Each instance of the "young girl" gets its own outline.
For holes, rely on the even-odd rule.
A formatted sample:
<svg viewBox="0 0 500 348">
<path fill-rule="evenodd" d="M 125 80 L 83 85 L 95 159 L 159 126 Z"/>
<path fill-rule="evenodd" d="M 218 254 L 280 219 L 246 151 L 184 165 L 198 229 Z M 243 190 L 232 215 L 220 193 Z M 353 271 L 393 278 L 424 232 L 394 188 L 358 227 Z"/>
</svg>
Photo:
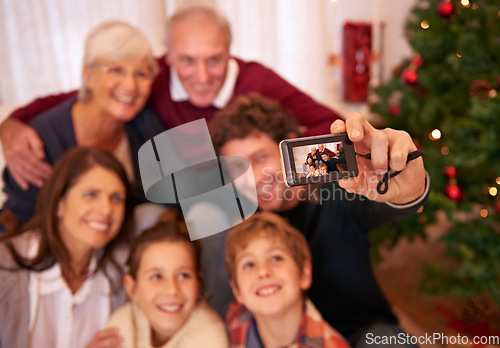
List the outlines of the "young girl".
<svg viewBox="0 0 500 348">
<path fill-rule="evenodd" d="M 309 165 L 309 171 L 306 177 L 306 178 L 319 176 L 319 171 L 315 165 L 314 164 L 310 164 L 312 165 Z"/>
<path fill-rule="evenodd" d="M 185 223 L 176 221 L 159 222 L 159 223 L 141 234 L 133 241 L 129 258 L 129 273 L 124 278 L 124 284 L 131 301 L 120 308 L 111 316 L 107 326 L 117 328 L 123 340 L 122 347 L 127 348 L 164 347 L 178 347 L 189 348 L 206 347 L 223 348 L 228 346 L 228 339 L 223 320 L 201 299 L 200 292 L 201 282 L 200 249 L 198 243 L 190 241 Z"/>
</svg>

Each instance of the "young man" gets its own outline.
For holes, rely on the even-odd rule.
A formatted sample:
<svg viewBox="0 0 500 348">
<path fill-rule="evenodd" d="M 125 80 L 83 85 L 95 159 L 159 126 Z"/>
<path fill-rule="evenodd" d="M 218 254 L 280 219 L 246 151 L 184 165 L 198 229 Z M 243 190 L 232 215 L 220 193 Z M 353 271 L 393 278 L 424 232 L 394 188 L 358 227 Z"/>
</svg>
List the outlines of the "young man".
<svg viewBox="0 0 500 348">
<path fill-rule="evenodd" d="M 245 61 L 230 56 L 231 33 L 228 21 L 223 15 L 213 8 L 200 5 L 182 8 L 169 18 L 167 28 L 167 47 L 168 55 L 158 58 L 160 71 L 153 84 L 150 104 L 168 129 L 188 122 L 203 118 L 210 119 L 215 112 L 229 104 L 236 96 L 257 92 L 280 102 L 287 108 L 293 110 L 301 125 L 305 127 L 307 135 L 315 135 L 327 132 L 331 121 L 340 117 L 337 113 L 320 104 L 290 84 L 274 72 L 258 63 Z M 34 130 L 19 121 L 27 123 L 36 115 L 45 110 L 76 94 L 76 91 L 65 94 L 39 99 L 26 107 L 16 111 L 0 126 L 0 136 L 7 165 L 16 182 L 24 189 L 28 189 L 29 184 L 41 186 L 51 170 L 49 165 L 43 161 L 44 157 L 43 144 Z"/>
<path fill-rule="evenodd" d="M 368 234 L 370 230 L 414 212 L 419 208 L 428 193 L 428 181 L 421 157 L 407 163 L 407 155 L 417 148 L 407 133 L 390 129 L 376 130 L 359 115 L 354 115 L 345 122 L 338 120 L 331 125 L 331 133 L 346 133 L 356 146 L 356 152 L 364 154 L 371 153 L 371 161 L 358 156 L 359 175 L 355 178 L 343 179 L 337 184 L 333 183 L 325 184 L 318 194 L 310 191 L 308 186 L 288 188 L 284 183 L 282 175 L 278 142 L 283 139 L 298 136 L 298 130 L 293 118 L 289 117 L 280 105 L 262 96 L 252 95 L 239 99 L 232 105 L 214 117 L 209 126 L 216 151 L 224 156 L 242 156 L 250 160 L 254 174 L 260 210 L 277 212 L 303 233 L 308 241 L 313 257 L 313 282 L 309 295 L 325 319 L 354 345 L 360 347 L 364 346 L 366 333 L 379 334 L 398 334 L 397 321 L 375 280 L 370 262 Z M 387 193 L 382 195 L 377 192 L 376 185 L 389 167 L 403 172 L 390 180 Z"/>
<path fill-rule="evenodd" d="M 330 155 L 326 152 L 324 152 L 321 156 L 321 162 L 327 166 L 329 174 L 330 173 L 335 171 L 339 171 L 337 164 L 345 164 L 347 163 L 345 158 L 340 159 L 338 158 L 330 158 Z"/>
<path fill-rule="evenodd" d="M 238 302 L 232 304 L 227 316 L 231 347 L 259 348 L 264 347 L 316 347 L 347 348 L 348 344 L 337 331 L 325 322 L 313 304 L 304 294 L 311 284 L 311 255 L 303 235 L 279 216 L 268 212 L 261 212 L 253 215 L 247 220 L 231 229 L 227 236 L 225 251 L 225 266 L 234 295 Z"/>
</svg>

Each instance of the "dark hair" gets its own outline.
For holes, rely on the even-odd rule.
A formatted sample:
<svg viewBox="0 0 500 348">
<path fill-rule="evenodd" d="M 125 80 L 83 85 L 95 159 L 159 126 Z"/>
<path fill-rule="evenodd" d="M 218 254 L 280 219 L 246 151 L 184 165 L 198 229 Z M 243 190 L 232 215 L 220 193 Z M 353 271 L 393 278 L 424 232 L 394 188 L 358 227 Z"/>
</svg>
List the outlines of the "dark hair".
<svg viewBox="0 0 500 348">
<path fill-rule="evenodd" d="M 195 261 L 195 268 L 200 284 L 200 288 L 202 287 L 201 278 L 201 243 L 197 240 L 191 241 L 188 233 L 187 226 L 180 216 L 180 214 L 172 213 L 172 211 L 167 211 L 159 220 L 157 224 L 152 227 L 145 230 L 132 241 L 130 252 L 127 263 L 129 267 L 129 273 L 135 280 L 143 254 L 147 247 L 154 243 L 165 242 L 184 242 L 189 248 Z"/>
<path fill-rule="evenodd" d="M 228 107 L 216 113 L 208 125 L 215 151 L 219 153 L 222 146 L 227 142 L 233 139 L 241 139 L 246 137 L 253 132 L 258 131 L 268 134 L 272 139 L 278 143 L 282 140 L 289 138 L 291 133 L 300 136 L 299 130 L 297 122 L 291 113 L 287 112 L 277 101 L 264 97 L 256 92 L 245 96 L 240 96 L 233 101 Z"/>
<path fill-rule="evenodd" d="M 58 205 L 70 188 L 77 183 L 80 177 L 94 167 L 102 167 L 111 171 L 119 177 L 126 190 L 126 196 L 124 220 L 119 233 L 103 248 L 103 252 L 98 262 L 95 273 L 101 268 L 109 279 L 104 266 L 109 262 L 122 274 L 121 270 L 113 256 L 114 249 L 120 244 L 129 241 L 133 226 L 131 221 L 133 205 L 130 185 L 125 171 L 119 161 L 110 153 L 102 149 L 83 147 L 76 147 L 67 151 L 55 164 L 51 175 L 40 191 L 37 200 L 34 216 L 23 226 L 17 230 L 0 237 L 0 241 L 4 241 L 18 267 L 35 271 L 42 271 L 51 267 L 57 262 L 68 266 L 70 262 L 70 255 L 60 235 L 59 226 L 59 219 L 57 215 Z M 32 260 L 20 255 L 12 243 L 12 238 L 28 231 L 36 230 L 40 232 L 40 246 L 37 254 Z"/>
</svg>

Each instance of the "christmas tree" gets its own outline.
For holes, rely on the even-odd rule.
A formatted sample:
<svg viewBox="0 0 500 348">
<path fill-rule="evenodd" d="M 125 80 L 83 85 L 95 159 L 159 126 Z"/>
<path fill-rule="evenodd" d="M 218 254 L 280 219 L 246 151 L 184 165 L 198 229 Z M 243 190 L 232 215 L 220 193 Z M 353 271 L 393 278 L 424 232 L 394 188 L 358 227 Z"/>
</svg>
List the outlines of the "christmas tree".
<svg viewBox="0 0 500 348">
<path fill-rule="evenodd" d="M 453 226 L 441 237 L 447 246 L 447 255 L 458 261 L 458 267 L 453 270 L 430 267 L 423 285 L 426 290 L 435 293 L 453 293 L 467 298 L 486 293 L 500 305 L 500 193 L 500 136 L 500 98 L 498 94 L 500 87 L 500 2 L 496 0 L 418 0 L 406 22 L 407 37 L 414 53 L 412 57 L 404 60 L 391 80 L 374 90 L 375 98 L 371 105 L 373 111 L 385 118 L 389 127 L 406 130 L 412 135 L 416 144 L 424 153 L 424 162 L 431 179 L 431 193 L 423 209 L 420 213 L 376 233 L 374 242 L 387 241 L 394 245 L 400 237 L 412 238 L 416 235 L 424 235 L 425 226 L 435 221 L 437 210 L 445 211 Z"/>
</svg>

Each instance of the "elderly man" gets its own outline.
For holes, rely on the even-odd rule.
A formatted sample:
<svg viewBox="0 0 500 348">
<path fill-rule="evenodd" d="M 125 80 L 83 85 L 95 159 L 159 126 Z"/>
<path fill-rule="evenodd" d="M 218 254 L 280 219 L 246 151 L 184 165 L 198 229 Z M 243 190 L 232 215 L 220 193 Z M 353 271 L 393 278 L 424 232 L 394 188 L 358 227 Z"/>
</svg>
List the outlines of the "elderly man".
<svg viewBox="0 0 500 348">
<path fill-rule="evenodd" d="M 256 92 L 280 102 L 296 116 L 306 135 L 327 134 L 330 123 L 340 118 L 338 114 L 318 103 L 269 69 L 255 62 L 247 62 L 230 56 L 231 32 L 227 19 L 215 9 L 202 6 L 182 8 L 167 21 L 167 55 L 158 59 L 160 71 L 153 85 L 150 105 L 169 129 L 187 122 L 203 118 L 210 119 L 216 111 L 224 107 L 236 97 L 240 95 Z M 24 124 L 28 122 L 39 113 L 74 95 L 76 91 L 38 100 L 23 108 L 16 111 L 0 126 L 0 135 L 8 168 L 14 178 L 23 189 L 27 189 L 30 184 L 41 186 L 51 170 L 50 166 L 44 162 L 44 152 L 42 143 L 34 130 Z"/>
</svg>

